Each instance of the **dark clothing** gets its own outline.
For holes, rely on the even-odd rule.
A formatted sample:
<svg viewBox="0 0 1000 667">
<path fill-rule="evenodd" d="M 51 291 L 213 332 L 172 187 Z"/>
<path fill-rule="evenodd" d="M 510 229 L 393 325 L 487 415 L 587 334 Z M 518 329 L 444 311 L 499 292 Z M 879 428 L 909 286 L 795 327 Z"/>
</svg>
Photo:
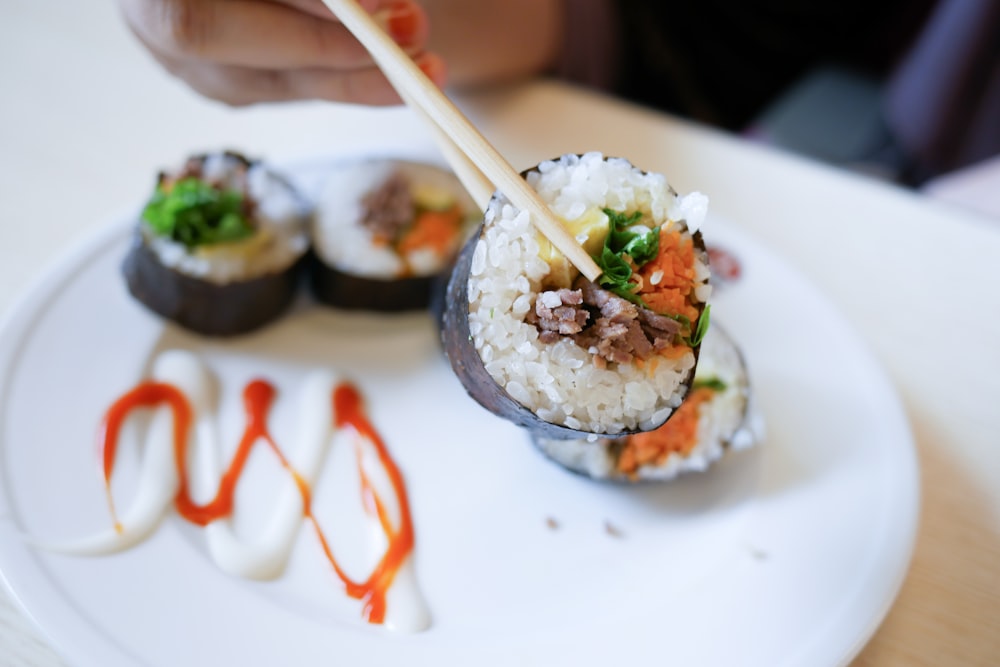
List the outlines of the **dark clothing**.
<svg viewBox="0 0 1000 667">
<path fill-rule="evenodd" d="M 623 63 L 615 89 L 627 97 L 732 130 L 742 129 L 772 100 L 815 67 L 836 64 L 883 78 L 913 39 L 932 2 L 928 0 L 838 0 L 834 2 L 803 2 L 799 0 L 760 0 L 740 3 L 729 0 L 701 0 L 697 2 L 646 2 L 627 0 L 620 2 Z"/>
<path fill-rule="evenodd" d="M 990 113 L 1000 107 L 1000 0 L 846 0 L 811 2 L 796 0 L 701 0 L 697 2 L 664 0 L 567 0 L 567 41 L 560 73 L 566 78 L 612 92 L 637 102 L 733 131 L 741 131 L 777 97 L 812 70 L 836 65 L 866 75 L 885 84 L 885 119 L 888 132 L 899 145 L 910 180 L 916 181 L 1000 152 L 1000 112 Z"/>
<path fill-rule="evenodd" d="M 920 182 L 934 175 L 983 160 L 1000 153 L 1000 0 L 941 0 L 926 23 L 918 39 L 902 61 L 887 85 L 885 110 L 887 123 L 901 147 L 910 159 L 906 176 L 911 182 Z"/>
</svg>

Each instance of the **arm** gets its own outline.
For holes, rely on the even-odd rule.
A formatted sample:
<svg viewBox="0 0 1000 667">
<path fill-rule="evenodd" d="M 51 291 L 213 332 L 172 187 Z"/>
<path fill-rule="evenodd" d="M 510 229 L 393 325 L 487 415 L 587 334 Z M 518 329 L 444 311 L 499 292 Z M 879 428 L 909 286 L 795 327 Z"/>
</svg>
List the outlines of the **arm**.
<svg viewBox="0 0 1000 667">
<path fill-rule="evenodd" d="M 319 0 L 118 0 L 126 22 L 148 51 L 166 69 L 202 95 L 233 105 L 300 99 L 315 99 L 364 104 L 397 104 L 400 100 L 362 47 Z M 386 0 L 358 0 L 439 86 L 444 84 L 447 69 L 454 85 L 467 86 L 495 83 L 552 69 L 562 40 L 563 0 Z"/>
<path fill-rule="evenodd" d="M 316 99 L 365 104 L 399 104 L 399 98 L 361 46 L 319 0 L 118 0 L 124 19 L 140 41 L 164 68 L 202 95 L 233 105 L 299 99 Z M 373 12 L 389 33 L 440 86 L 443 82 L 444 70 L 440 58 L 425 49 L 429 27 L 426 14 L 413 0 L 359 0 L 366 10 Z"/>
</svg>

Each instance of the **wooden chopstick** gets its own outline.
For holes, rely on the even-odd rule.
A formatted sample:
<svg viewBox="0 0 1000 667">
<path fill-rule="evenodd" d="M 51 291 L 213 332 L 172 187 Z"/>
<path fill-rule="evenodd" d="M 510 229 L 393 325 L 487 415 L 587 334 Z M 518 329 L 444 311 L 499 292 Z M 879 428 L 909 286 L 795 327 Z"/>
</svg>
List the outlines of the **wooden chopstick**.
<svg viewBox="0 0 1000 667">
<path fill-rule="evenodd" d="M 448 164 L 479 209 L 483 212 L 487 207 L 494 193 L 494 186 L 476 166 L 423 110 L 411 103 L 409 97 L 392 78 L 388 77 L 390 81 L 406 104 L 422 117 L 430 128 L 437 144 Z"/>
<path fill-rule="evenodd" d="M 429 79 L 395 42 L 391 40 L 368 13 L 353 0 L 323 0 L 323 2 L 368 51 L 375 61 L 401 94 L 407 104 L 422 111 L 454 144 L 461 153 L 520 210 L 528 211 L 533 224 L 584 276 L 593 281 L 601 275 L 600 268 L 538 195 L 458 109 Z"/>
</svg>

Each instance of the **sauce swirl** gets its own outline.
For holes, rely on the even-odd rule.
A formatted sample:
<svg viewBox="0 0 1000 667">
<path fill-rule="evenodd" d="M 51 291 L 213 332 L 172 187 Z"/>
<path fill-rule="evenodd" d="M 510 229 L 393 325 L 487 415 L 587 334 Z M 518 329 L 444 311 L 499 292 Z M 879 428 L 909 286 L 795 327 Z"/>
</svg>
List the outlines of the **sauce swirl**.
<svg viewBox="0 0 1000 667">
<path fill-rule="evenodd" d="M 99 429 L 98 446 L 102 462 L 102 469 L 107 501 L 114 523 L 115 531 L 120 534 L 124 531 L 116 511 L 111 490 L 111 479 L 118 447 L 119 433 L 126 420 L 134 410 L 142 408 L 154 408 L 162 404 L 167 404 L 173 412 L 174 431 L 173 436 L 175 452 L 183 452 L 186 448 L 186 438 L 192 422 L 192 409 L 184 393 L 171 384 L 163 382 L 149 381 L 139 384 L 115 401 L 107 411 Z"/>
<path fill-rule="evenodd" d="M 338 563 L 319 525 L 311 511 L 310 503 L 306 497 L 306 517 L 313 524 L 326 556 L 344 585 L 346 593 L 352 597 L 363 601 L 365 619 L 373 623 L 383 623 L 386 609 L 386 595 L 396 576 L 414 545 L 414 535 L 408 500 L 402 475 L 381 438 L 363 412 L 360 394 L 351 385 L 341 384 L 334 391 L 332 401 L 336 428 L 351 428 L 358 436 L 371 444 L 392 485 L 399 507 L 400 520 L 398 529 L 393 527 L 384 503 L 368 479 L 359 463 L 362 493 L 367 508 L 373 508 L 388 542 L 388 547 L 365 582 L 357 582 L 347 576 Z"/>
<path fill-rule="evenodd" d="M 197 419 L 197 413 L 182 388 L 155 378 L 141 383 L 118 398 L 106 412 L 99 430 L 99 446 L 105 489 L 116 533 L 121 535 L 124 530 L 116 512 L 111 487 L 121 427 L 135 410 L 167 407 L 172 417 L 173 475 L 177 475 L 173 505 L 181 517 L 198 526 L 214 528 L 213 522 L 231 517 L 235 509 L 235 494 L 249 456 L 257 443 L 264 442 L 294 482 L 301 500 L 301 512 L 298 516 L 312 526 L 328 561 L 347 595 L 362 602 L 362 616 L 368 622 L 379 625 L 386 622 L 387 594 L 413 552 L 415 539 L 408 497 L 403 476 L 381 436 L 366 416 L 361 395 L 353 385 L 345 382 L 334 383 L 328 400 L 332 417 L 329 429 L 349 431 L 354 440 L 363 506 L 377 520 L 386 540 L 386 547 L 368 577 L 359 581 L 349 576 L 338 561 L 312 507 L 312 489 L 306 477 L 294 468 L 268 428 L 268 418 L 278 390 L 264 379 L 254 379 L 245 386 L 242 394 L 245 426 L 236 450 L 222 474 L 214 495 L 208 502 L 198 503 L 192 497 L 189 477 L 188 438 Z M 390 484 L 397 517 L 394 523 L 387 498 L 381 495 L 362 466 L 363 447 L 371 447 Z M 409 615 L 419 619 L 427 615 L 418 613 Z"/>
</svg>

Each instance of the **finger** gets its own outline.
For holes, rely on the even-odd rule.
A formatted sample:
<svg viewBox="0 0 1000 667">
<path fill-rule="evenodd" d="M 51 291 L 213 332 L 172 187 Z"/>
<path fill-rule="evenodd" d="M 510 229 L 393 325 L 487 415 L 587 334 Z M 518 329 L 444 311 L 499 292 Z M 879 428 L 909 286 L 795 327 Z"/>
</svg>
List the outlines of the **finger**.
<svg viewBox="0 0 1000 667">
<path fill-rule="evenodd" d="M 321 19 L 331 20 L 336 21 L 337 20 L 330 9 L 325 4 L 322 0 L 275 0 Z M 387 0 L 358 0 L 358 4 L 368 12 L 373 13 L 378 10 L 381 6 L 388 4 Z"/>
<path fill-rule="evenodd" d="M 309 99 L 317 99 L 345 103 L 380 106 L 397 105 L 401 103 L 399 95 L 378 68 L 343 71 L 319 69 L 305 69 L 280 71 L 219 65 L 198 67 L 186 72 L 184 63 L 168 68 L 183 79 L 194 89 L 201 94 L 233 106 L 244 106 L 257 103 Z M 446 73 L 444 62 L 438 55 L 427 53 L 419 56 L 414 62 L 439 86 L 444 86 Z"/>
<path fill-rule="evenodd" d="M 168 69 L 200 94 L 233 106 L 244 106 L 257 103 L 307 99 L 320 99 L 338 102 L 381 106 L 399 104 L 400 99 L 381 71 L 373 67 L 353 70 L 334 70 L 315 68 L 288 70 L 276 70 L 201 63 L 194 67 L 187 61 L 163 60 Z"/>
<path fill-rule="evenodd" d="M 434 52 L 426 52 L 417 56 L 414 61 L 418 66 L 438 88 L 444 88 L 447 82 L 447 69 L 445 60 Z"/>
<path fill-rule="evenodd" d="M 341 69 L 356 69 L 372 66 L 372 59 L 341 23 L 310 15 L 284 4 L 254 0 L 173 0 L 156 4 L 159 10 L 151 10 L 147 3 L 128 2 L 139 14 L 130 23 L 143 40 L 155 50 L 171 58 L 186 58 L 237 66 L 280 70 L 307 67 L 331 67 Z M 421 51 L 428 37 L 427 16 L 412 0 L 395 0 L 378 11 L 379 17 L 395 41 L 412 53 Z"/>
</svg>

